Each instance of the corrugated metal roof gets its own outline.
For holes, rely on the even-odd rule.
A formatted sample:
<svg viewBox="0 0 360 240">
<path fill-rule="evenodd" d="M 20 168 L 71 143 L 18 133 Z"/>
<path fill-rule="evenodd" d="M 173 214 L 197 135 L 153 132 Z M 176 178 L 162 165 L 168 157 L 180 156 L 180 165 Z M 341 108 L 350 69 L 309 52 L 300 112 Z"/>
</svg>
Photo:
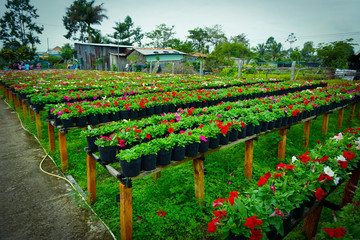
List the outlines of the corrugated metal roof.
<svg viewBox="0 0 360 240">
<path fill-rule="evenodd" d="M 76 43 L 74 44 L 85 45 L 99 46 L 106 47 L 116 47 L 129 48 L 133 48 L 133 46 L 124 45 L 108 44 L 91 43 Z"/>
<path fill-rule="evenodd" d="M 187 54 L 180 51 L 174 49 L 158 48 L 139 48 L 135 47 L 134 50 L 139 52 L 140 53 L 145 56 L 154 55 L 187 55 Z"/>
</svg>

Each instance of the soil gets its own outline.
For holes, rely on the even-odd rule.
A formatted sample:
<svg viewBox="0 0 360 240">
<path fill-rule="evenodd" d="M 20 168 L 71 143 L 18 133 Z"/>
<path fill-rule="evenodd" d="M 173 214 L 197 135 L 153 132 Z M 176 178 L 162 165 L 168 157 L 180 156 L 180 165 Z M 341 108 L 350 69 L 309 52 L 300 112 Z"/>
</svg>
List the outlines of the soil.
<svg viewBox="0 0 360 240">
<path fill-rule="evenodd" d="M 67 239 L 114 239 L 106 227 L 94 214 L 86 205 L 79 196 L 66 181 L 42 173 L 38 167 L 45 154 L 39 144 L 32 135 L 23 130 L 16 113 L 0 98 L 0 177 L 0 239 Z M 43 168 L 47 171 L 56 174 L 60 172 L 52 161 L 48 158 L 44 161 Z"/>
</svg>

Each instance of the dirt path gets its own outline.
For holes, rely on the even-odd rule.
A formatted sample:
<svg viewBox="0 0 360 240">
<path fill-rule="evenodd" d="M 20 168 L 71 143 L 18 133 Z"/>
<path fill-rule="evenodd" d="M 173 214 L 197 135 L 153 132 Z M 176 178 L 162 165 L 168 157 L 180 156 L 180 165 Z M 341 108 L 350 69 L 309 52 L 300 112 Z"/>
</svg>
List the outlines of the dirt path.
<svg viewBox="0 0 360 240">
<path fill-rule="evenodd" d="M 35 139 L 29 134 L 22 129 L 16 113 L 9 108 L 2 98 L 0 98 L 0 174 L 0 239 L 67 239 L 112 239 L 111 235 L 101 221 L 97 221 L 94 215 L 84 204 L 65 181 L 57 178 L 46 175 L 40 171 L 39 164 L 45 154 Z M 50 172 L 56 173 L 57 169 L 51 160 L 47 159 L 44 163 L 43 168 Z"/>
</svg>

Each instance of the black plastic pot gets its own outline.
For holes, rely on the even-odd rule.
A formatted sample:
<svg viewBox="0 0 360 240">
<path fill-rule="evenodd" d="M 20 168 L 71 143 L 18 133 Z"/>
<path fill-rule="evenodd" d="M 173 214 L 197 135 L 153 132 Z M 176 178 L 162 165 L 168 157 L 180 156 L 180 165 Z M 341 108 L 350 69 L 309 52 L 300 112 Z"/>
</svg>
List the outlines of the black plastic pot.
<svg viewBox="0 0 360 240">
<path fill-rule="evenodd" d="M 274 129 L 276 120 L 272 120 L 274 121 L 270 121 L 268 124 L 268 128 L 266 129 L 270 130 L 273 130 Z"/>
<path fill-rule="evenodd" d="M 89 115 L 88 116 L 88 123 L 91 125 L 97 125 L 99 120 L 98 117 L 98 115 L 95 115 L 91 114 Z"/>
<path fill-rule="evenodd" d="M 154 113 L 154 109 L 156 108 L 152 107 L 149 107 L 151 108 L 146 108 L 146 115 L 148 116 L 152 116 Z"/>
<path fill-rule="evenodd" d="M 209 147 L 213 149 L 218 147 L 219 145 L 220 140 L 220 136 L 216 137 L 218 138 L 210 138 L 208 139 L 209 143 Z"/>
<path fill-rule="evenodd" d="M 162 112 L 162 105 L 157 105 L 159 106 L 155 106 L 154 109 L 154 114 L 161 114 Z"/>
<path fill-rule="evenodd" d="M 229 234 L 229 236 L 225 239 L 230 240 L 247 240 L 247 238 L 242 236 L 235 236 L 235 234 L 230 231 Z"/>
<path fill-rule="evenodd" d="M 119 121 L 120 119 L 120 112 L 117 112 L 109 114 L 110 120 L 113 121 Z"/>
<path fill-rule="evenodd" d="M 129 119 L 129 111 L 127 110 L 124 110 L 120 111 L 120 119 Z"/>
<path fill-rule="evenodd" d="M 185 157 L 185 152 L 186 148 L 185 147 L 175 146 L 172 151 L 172 160 L 176 161 L 180 161 L 184 159 Z"/>
<path fill-rule="evenodd" d="M 141 118 L 146 116 L 146 109 L 142 109 L 138 111 L 138 117 Z"/>
<path fill-rule="evenodd" d="M 85 116 L 80 117 L 76 118 L 76 125 L 79 127 L 83 127 L 87 125 L 87 117 Z"/>
<path fill-rule="evenodd" d="M 232 129 L 229 133 L 229 141 L 236 141 L 238 137 L 238 133 L 239 133 L 236 129 Z"/>
<path fill-rule="evenodd" d="M 209 147 L 209 141 L 208 139 L 205 143 L 205 141 L 201 141 L 199 147 L 199 151 L 200 153 L 204 153 L 208 151 Z"/>
<path fill-rule="evenodd" d="M 62 121 L 61 120 L 56 114 L 55 116 L 55 124 L 56 126 L 61 125 L 62 125 Z"/>
<path fill-rule="evenodd" d="M 100 154 L 100 158 L 103 163 L 103 164 L 107 164 L 115 162 L 115 159 L 117 146 L 113 146 L 103 147 L 98 146 L 99 154 Z"/>
<path fill-rule="evenodd" d="M 257 124 L 254 128 L 254 134 L 257 134 L 261 132 L 262 121 L 261 123 L 260 121 L 258 126 Z"/>
<path fill-rule="evenodd" d="M 157 156 L 156 154 L 151 154 L 153 155 L 148 155 L 142 156 L 141 166 L 141 170 L 147 171 L 154 170 L 156 168 Z"/>
<path fill-rule="evenodd" d="M 282 118 L 282 122 L 281 126 L 287 126 L 288 122 L 288 117 L 284 117 Z"/>
<path fill-rule="evenodd" d="M 140 174 L 141 164 L 142 160 L 140 156 L 139 158 L 132 160 L 129 162 L 121 160 L 120 162 L 121 168 L 121 173 L 127 177 L 134 177 Z"/>
<path fill-rule="evenodd" d="M 299 207 L 294 209 L 294 210 L 291 211 L 294 219 L 298 219 L 302 217 L 305 209 L 305 203 L 301 203 Z"/>
<path fill-rule="evenodd" d="M 172 155 L 172 149 L 170 148 L 169 150 L 165 150 L 163 149 L 159 150 L 157 158 L 157 165 L 166 165 L 170 164 Z"/>
<path fill-rule="evenodd" d="M 255 128 L 250 122 L 247 126 L 246 124 L 247 127 L 246 132 L 246 136 L 250 136 L 254 135 L 254 132 Z"/>
<path fill-rule="evenodd" d="M 98 150 L 98 146 L 94 143 L 99 136 L 90 136 L 92 137 L 87 136 L 86 139 L 87 139 L 88 149 L 93 152 L 94 152 Z"/>
<path fill-rule="evenodd" d="M 247 129 L 247 125 L 245 125 L 245 127 L 240 130 L 242 131 L 239 131 L 238 136 L 239 139 L 245 138 L 246 137 Z"/>
<path fill-rule="evenodd" d="M 169 111 L 169 105 L 163 105 L 162 108 L 162 112 L 164 113 L 168 113 Z"/>
<path fill-rule="evenodd" d="M 200 143 L 196 142 L 192 143 L 186 146 L 185 155 L 188 157 L 194 157 L 198 154 L 199 148 Z"/>
<path fill-rule="evenodd" d="M 129 113 L 129 119 L 136 119 L 138 116 L 138 111 L 136 110 L 130 110 Z"/>
<path fill-rule="evenodd" d="M 104 123 L 109 122 L 109 115 L 107 114 L 101 114 L 99 119 L 101 123 Z"/>
<path fill-rule="evenodd" d="M 68 119 L 61 119 L 62 124 L 64 128 L 69 128 L 73 126 L 73 118 L 71 117 Z"/>
<path fill-rule="evenodd" d="M 230 134 L 228 131 L 227 134 L 225 136 L 222 134 L 220 134 L 220 142 L 218 142 L 222 145 L 227 145 L 229 141 Z"/>
<path fill-rule="evenodd" d="M 269 123 L 270 122 L 262 122 L 260 131 L 263 132 L 267 131 Z"/>
</svg>

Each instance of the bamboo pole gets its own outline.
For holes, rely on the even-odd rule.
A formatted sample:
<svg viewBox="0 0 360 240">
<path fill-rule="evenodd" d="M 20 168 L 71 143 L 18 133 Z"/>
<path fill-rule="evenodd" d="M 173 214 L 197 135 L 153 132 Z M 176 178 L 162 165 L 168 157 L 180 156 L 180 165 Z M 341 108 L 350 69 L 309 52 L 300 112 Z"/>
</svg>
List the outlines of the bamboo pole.
<svg viewBox="0 0 360 240">
<path fill-rule="evenodd" d="M 328 129 L 329 113 L 324 113 L 323 116 L 322 130 L 322 134 L 327 134 Z"/>
<path fill-rule="evenodd" d="M 132 212 L 132 188 L 127 188 L 124 184 L 120 182 L 119 184 L 120 188 L 120 217 L 121 235 L 121 239 L 124 240 L 131 240 L 132 238 L 133 225 Z"/>
<path fill-rule="evenodd" d="M 245 154 L 244 171 L 245 177 L 248 179 L 252 179 L 252 175 L 253 161 L 253 139 L 252 139 L 245 141 Z"/>
<path fill-rule="evenodd" d="M 279 132 L 280 136 L 280 140 L 278 146 L 278 158 L 281 159 L 285 159 L 286 142 L 287 129 L 281 129 Z"/>
<path fill-rule="evenodd" d="M 59 131 L 59 145 L 60 155 L 61 161 L 62 171 L 64 171 L 68 170 L 68 158 L 67 154 L 66 139 L 66 134 L 63 132 Z"/>
<path fill-rule="evenodd" d="M 205 196 L 204 183 L 204 174 L 203 165 L 204 157 L 202 158 L 198 158 L 193 160 L 194 177 L 195 193 L 195 197 L 197 198 L 200 205 L 203 205 L 203 200 Z"/>
<path fill-rule="evenodd" d="M 309 240 L 315 237 L 322 210 L 322 206 L 320 205 L 316 207 L 313 212 L 310 213 L 304 220 L 304 222 L 302 231 L 305 232 L 306 235 Z"/>
<path fill-rule="evenodd" d="M 342 109 L 339 109 L 338 116 L 338 121 L 337 125 L 340 130 L 342 127 L 344 112 L 344 108 L 340 108 Z"/>
<path fill-rule="evenodd" d="M 96 198 L 96 161 L 91 155 L 87 154 L 87 181 L 88 199 L 88 203 L 91 205 L 95 203 L 97 199 Z"/>
<path fill-rule="evenodd" d="M 50 124 L 52 123 L 48 122 L 48 131 L 49 139 L 50 151 L 54 151 L 55 149 L 55 140 L 54 127 Z"/>
<path fill-rule="evenodd" d="M 311 120 L 309 120 L 305 122 L 304 125 L 303 141 L 303 146 L 304 148 L 308 148 L 309 143 L 310 129 L 311 124 Z"/>
<path fill-rule="evenodd" d="M 352 201 L 354 193 L 357 187 L 356 187 L 358 183 L 360 172 L 360 168 L 359 168 L 355 170 L 354 170 L 350 176 L 350 178 L 346 183 L 342 201 L 341 206 L 344 206 Z"/>
<path fill-rule="evenodd" d="M 35 113 L 36 122 L 37 134 L 38 138 L 41 139 L 42 137 L 41 121 L 40 117 L 40 113 Z"/>
<path fill-rule="evenodd" d="M 354 116 L 356 103 L 352 103 L 350 106 L 350 113 L 349 120 L 350 122 L 354 120 L 353 119 Z"/>
</svg>

